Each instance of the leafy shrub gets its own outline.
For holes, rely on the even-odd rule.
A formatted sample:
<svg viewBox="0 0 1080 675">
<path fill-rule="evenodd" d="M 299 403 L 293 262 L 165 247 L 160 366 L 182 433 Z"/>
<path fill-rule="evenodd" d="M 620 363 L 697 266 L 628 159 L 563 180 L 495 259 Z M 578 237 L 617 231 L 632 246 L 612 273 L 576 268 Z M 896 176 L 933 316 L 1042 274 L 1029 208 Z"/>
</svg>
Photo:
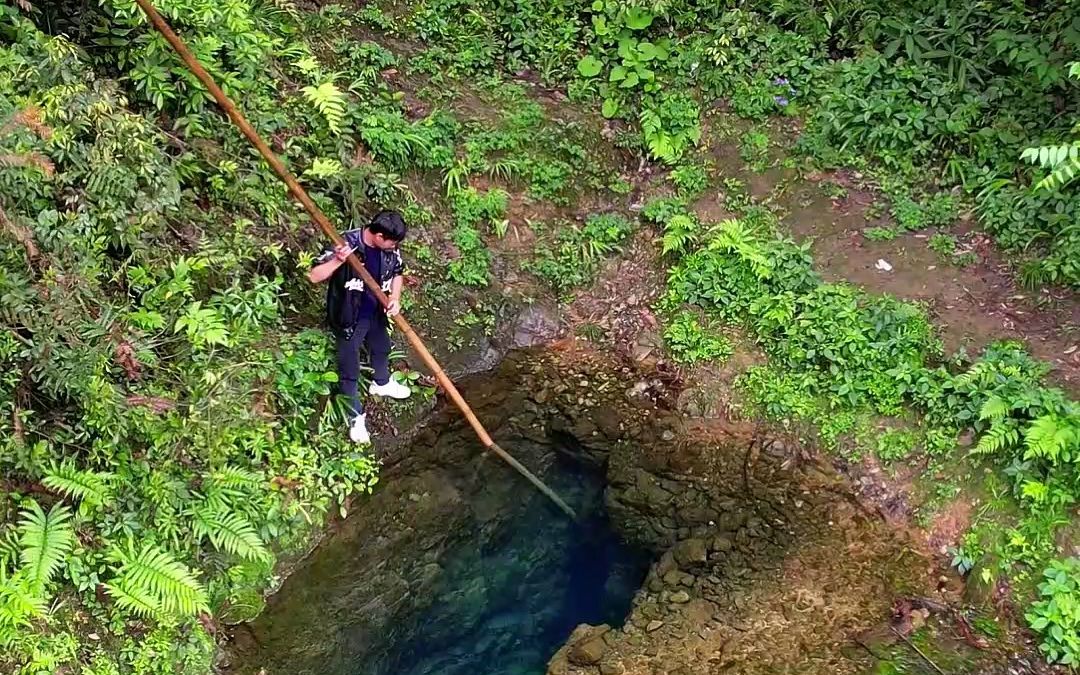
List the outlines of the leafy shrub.
<svg viewBox="0 0 1080 675">
<path fill-rule="evenodd" d="M 459 223 L 453 230 L 451 234 L 452 240 L 458 252 L 458 256 L 450 261 L 448 271 L 450 279 L 465 286 L 482 287 L 489 283 L 490 269 L 490 253 L 476 229 L 469 223 Z"/>
<path fill-rule="evenodd" d="M 288 236 L 292 210 L 280 185 L 240 142 L 216 111 L 204 111 L 204 95 L 125 2 L 88 6 L 85 26 L 109 26 L 92 54 L 38 30 L 13 5 L 0 8 L 0 67 L 0 153 L 26 159 L 0 163 L 0 279 L 5 327 L 0 342 L 0 471 L 8 480 L 0 495 L 0 670 L 130 672 L 208 673 L 215 644 L 195 614 L 218 611 L 232 598 L 261 594 L 271 580 L 274 552 L 295 550 L 308 537 L 312 521 L 374 484 L 378 469 L 370 456 L 346 445 L 334 407 L 319 405 L 335 380 L 327 335 L 284 324 L 282 297 L 288 292 L 301 310 L 316 312 L 315 293 L 299 292 L 293 260 L 284 265 L 278 238 Z M 205 61 L 228 89 L 246 88 L 245 107 L 259 125 L 313 129 L 309 145 L 299 140 L 289 149 L 319 148 L 294 158 L 327 184 L 342 172 L 333 148 L 348 129 L 351 106 L 341 120 L 295 96 L 282 106 L 266 73 L 271 48 L 288 29 L 274 11 L 254 11 L 247 2 L 209 3 L 192 0 L 177 22 L 206 52 Z M 100 75 L 124 62 L 133 100 L 168 111 L 178 123 L 166 136 L 144 115 L 130 111 L 123 88 Z M 52 493 L 48 510 L 6 486 L 38 485 Z M 100 645 L 80 642 L 88 631 L 101 635 Z M 189 147 L 208 136 L 206 157 Z"/>
<path fill-rule="evenodd" d="M 814 374 L 807 372 L 778 371 L 766 366 L 753 366 L 739 380 L 739 385 L 750 393 L 751 398 L 770 419 L 785 421 L 811 418 L 819 410 L 819 403 L 812 393 L 820 389 Z"/>
<path fill-rule="evenodd" d="M 800 246 L 749 229 L 739 221 L 731 220 L 718 224 L 704 247 L 693 252 L 672 269 L 669 279 L 669 301 L 696 304 L 731 322 L 739 322 L 748 315 L 754 301 L 758 298 L 788 292 L 802 292 L 815 285 L 817 277 L 812 271 L 808 246 Z"/>
<path fill-rule="evenodd" d="M 640 121 L 645 142 L 653 156 L 669 164 L 677 162 L 690 147 L 697 144 L 701 137 L 700 114 L 697 103 L 692 97 L 685 93 L 674 92 L 661 94 L 643 108 L 640 114 Z"/>
<path fill-rule="evenodd" d="M 942 227 L 950 224 L 956 217 L 958 210 L 955 198 L 950 193 L 942 192 L 931 196 L 923 203 L 918 202 L 908 196 L 900 196 L 891 206 L 892 213 L 901 228 L 908 231 L 916 231 L 931 227 Z"/>
<path fill-rule="evenodd" d="M 929 238 L 927 245 L 929 249 L 943 256 L 950 257 L 956 252 L 957 242 L 956 237 L 945 233 L 936 233 Z"/>
<path fill-rule="evenodd" d="M 821 45 L 816 44 L 798 31 L 786 30 L 769 21 L 761 14 L 750 8 L 728 9 L 711 25 L 702 42 L 703 55 L 711 67 L 701 69 L 700 78 L 702 87 L 715 97 L 729 97 L 734 113 L 749 119 L 762 119 L 788 105 L 800 95 L 798 90 L 813 90 L 820 71 L 819 64 L 823 57 Z"/>
<path fill-rule="evenodd" d="M 709 187 L 709 177 L 707 168 L 703 165 L 698 163 L 684 163 L 672 170 L 670 177 L 682 199 L 691 200 L 701 195 Z"/>
<path fill-rule="evenodd" d="M 1041 599 L 1032 604 L 1025 616 L 1031 628 L 1043 637 L 1040 648 L 1050 662 L 1075 667 L 1080 664 L 1080 558 L 1052 561 L 1044 572 L 1044 581 L 1038 586 Z"/>
<path fill-rule="evenodd" d="M 964 148 L 980 117 L 984 112 L 985 101 L 974 93 L 966 91 L 944 72 L 929 64 L 897 63 L 880 54 L 871 53 L 849 61 L 838 62 L 834 67 L 835 78 L 824 91 L 810 122 L 810 136 L 819 135 L 826 145 L 854 152 L 867 153 L 890 168 L 903 170 L 915 164 L 947 160 L 950 154 Z"/>
<path fill-rule="evenodd" d="M 687 215 L 687 208 L 685 203 L 682 199 L 670 198 L 654 198 L 645 205 L 641 212 L 642 218 L 657 224 L 663 225 L 667 223 L 672 216 L 681 214 Z"/>
<path fill-rule="evenodd" d="M 543 278 L 561 294 L 574 288 L 585 284 L 593 279 L 603 258 L 619 251 L 621 242 L 630 234 L 632 228 L 629 222 L 621 215 L 611 213 L 591 215 L 583 226 L 556 223 L 557 231 L 552 246 L 540 248 L 536 259 L 525 263 L 525 268 Z"/>
<path fill-rule="evenodd" d="M 904 459 L 914 452 L 917 440 L 916 434 L 912 430 L 891 428 L 879 434 L 877 438 L 876 453 L 877 457 L 885 462 L 892 462 Z"/>
<path fill-rule="evenodd" d="M 493 226 L 503 218 L 509 202 L 509 194 L 503 190 L 494 188 L 482 193 L 471 186 L 452 194 L 452 205 L 455 221 L 460 226 L 472 227 L 485 221 Z"/>
<path fill-rule="evenodd" d="M 712 331 L 700 324 L 697 318 L 689 314 L 680 314 L 664 329 L 664 340 L 676 361 L 685 364 L 694 364 L 702 361 L 723 360 L 733 354 L 733 347 L 727 338 Z"/>
<path fill-rule="evenodd" d="M 453 157 L 453 141 L 457 130 L 455 121 L 446 115 L 437 113 L 416 122 L 408 122 L 400 109 L 377 109 L 356 121 L 359 135 L 376 159 L 397 170 L 404 170 L 415 167 L 433 169 L 450 167 Z"/>
</svg>

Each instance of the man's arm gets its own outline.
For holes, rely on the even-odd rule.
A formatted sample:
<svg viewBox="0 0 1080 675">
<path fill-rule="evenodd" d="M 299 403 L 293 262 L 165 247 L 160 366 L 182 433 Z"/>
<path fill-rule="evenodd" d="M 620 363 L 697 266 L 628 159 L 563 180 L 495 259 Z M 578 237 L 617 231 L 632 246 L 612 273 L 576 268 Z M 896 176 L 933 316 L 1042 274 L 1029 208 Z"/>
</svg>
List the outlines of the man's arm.
<svg viewBox="0 0 1080 675">
<path fill-rule="evenodd" d="M 389 302 L 386 311 L 388 316 L 393 317 L 400 313 L 400 298 L 403 287 L 403 276 L 399 274 L 392 279 L 391 284 L 391 289 L 389 295 Z"/>
<path fill-rule="evenodd" d="M 352 252 L 353 250 L 347 243 L 334 248 L 333 255 L 323 262 L 317 264 L 310 269 L 308 273 L 309 280 L 314 283 L 321 283 L 329 279 L 344 262 Z"/>
</svg>

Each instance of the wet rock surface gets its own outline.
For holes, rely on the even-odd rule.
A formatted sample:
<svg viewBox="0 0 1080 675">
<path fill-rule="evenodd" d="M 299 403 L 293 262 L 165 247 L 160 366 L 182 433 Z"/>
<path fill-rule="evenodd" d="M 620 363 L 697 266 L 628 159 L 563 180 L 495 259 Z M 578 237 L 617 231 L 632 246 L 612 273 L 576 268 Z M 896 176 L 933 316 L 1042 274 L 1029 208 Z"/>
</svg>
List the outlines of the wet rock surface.
<svg viewBox="0 0 1080 675">
<path fill-rule="evenodd" d="M 603 626 L 566 626 L 562 646 L 550 651 L 549 674 L 863 673 L 872 660 L 853 640 L 888 617 L 896 594 L 924 586 L 927 563 L 907 547 L 904 536 L 854 499 L 852 488 L 828 466 L 806 459 L 789 444 L 748 423 L 712 423 L 703 431 L 674 411 L 680 392 L 662 377 L 640 372 L 630 365 L 571 348 L 539 354 L 514 354 L 493 374 L 464 383 L 465 393 L 501 443 L 539 474 L 553 477 L 552 466 L 566 460 L 601 473 L 607 483 L 602 500 L 615 531 L 630 545 L 649 552 L 653 561 L 626 612 L 595 621 Z M 284 586 L 258 622 L 236 633 L 233 668 L 245 672 L 380 673 L 369 665 L 393 663 L 394 647 L 422 635 L 431 647 L 461 640 L 460 625 L 478 625 L 486 643 L 459 645 L 461 654 L 489 648 L 491 642 L 536 640 L 519 613 L 501 623 L 492 619 L 491 607 L 506 599 L 484 597 L 492 589 L 510 587 L 488 582 L 460 585 L 453 593 L 476 596 L 474 603 L 448 604 L 438 626 L 421 625 L 455 566 L 481 566 L 483 557 L 458 555 L 464 545 L 479 551 L 506 532 L 504 522 L 523 515 L 506 504 L 536 504 L 522 498 L 532 490 L 494 458 L 483 457 L 462 423 L 446 411 L 388 458 L 381 487 Z M 524 564 L 492 563 L 489 574 L 504 568 L 527 593 L 509 599 L 549 596 L 568 579 L 542 563 L 545 553 Z M 457 655 L 443 650 L 424 672 L 454 673 Z M 477 673 L 538 673 L 533 666 L 472 670 Z M 528 605 L 528 616 L 543 616 L 540 605 Z M 479 607 L 475 616 L 460 613 L 463 606 Z"/>
<path fill-rule="evenodd" d="M 512 328 L 512 334 L 510 344 L 510 348 L 525 348 L 545 345 L 556 339 L 560 335 L 561 328 L 558 308 L 550 303 L 539 302 L 528 306 L 515 318 Z"/>
</svg>

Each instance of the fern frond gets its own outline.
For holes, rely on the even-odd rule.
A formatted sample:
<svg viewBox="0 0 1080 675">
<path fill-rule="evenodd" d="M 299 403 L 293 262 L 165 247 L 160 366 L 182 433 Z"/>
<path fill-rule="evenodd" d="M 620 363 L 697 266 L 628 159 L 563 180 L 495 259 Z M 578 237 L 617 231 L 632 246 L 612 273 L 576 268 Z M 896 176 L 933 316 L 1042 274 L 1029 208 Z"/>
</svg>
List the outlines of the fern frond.
<svg viewBox="0 0 1080 675">
<path fill-rule="evenodd" d="M 239 556 L 248 560 L 259 561 L 268 560 L 272 555 L 262 540 L 253 524 L 242 514 L 234 511 L 229 513 L 223 509 L 203 508 L 196 513 L 195 530 L 199 537 L 206 536 L 217 549 Z"/>
<path fill-rule="evenodd" d="M 166 614 L 157 598 L 146 589 L 119 579 L 116 583 L 105 583 L 106 592 L 116 601 L 118 607 L 137 616 L 148 618 L 155 618 Z"/>
<path fill-rule="evenodd" d="M 104 504 L 111 498 L 111 490 L 109 483 L 113 475 L 106 472 L 93 472 L 79 469 L 69 462 L 65 462 L 61 465 L 52 467 L 41 483 L 48 488 L 54 490 L 70 498 L 96 505 Z"/>
<path fill-rule="evenodd" d="M 1055 415 L 1045 415 L 1033 421 L 1024 431 L 1024 440 L 1026 448 L 1024 459 L 1030 459 L 1035 457 L 1048 459 L 1055 463 L 1061 459 L 1069 460 L 1079 450 L 1080 440 L 1077 430 L 1067 419 L 1060 418 Z"/>
<path fill-rule="evenodd" d="M 991 395 L 984 403 L 981 408 L 979 414 L 979 419 L 997 421 L 1003 419 L 1009 411 L 1008 403 L 998 395 Z"/>
<path fill-rule="evenodd" d="M 979 441 L 976 447 L 972 450 L 972 454 L 991 454 L 1018 445 L 1020 440 L 1020 432 L 1011 421 L 1000 421 L 991 426 Z"/>
<path fill-rule="evenodd" d="M 13 569 L 17 566 L 21 556 L 21 546 L 15 524 L 11 523 L 9 526 L 0 531 L 0 573 L 7 569 Z"/>
<path fill-rule="evenodd" d="M 47 610 L 45 600 L 19 571 L 10 577 L 0 567 L 0 646 L 6 646 L 18 636 L 19 631 L 31 625 L 31 619 L 45 614 Z"/>
<path fill-rule="evenodd" d="M 769 279 L 772 275 L 772 264 L 753 232 L 740 221 L 735 219 L 729 219 L 720 223 L 715 229 L 716 234 L 714 244 L 728 251 L 737 255 L 749 264 L 755 275 L 762 279 Z"/>
<path fill-rule="evenodd" d="M 299 22 L 301 19 L 301 14 L 296 4 L 293 0 L 268 0 L 268 4 L 279 12 L 287 14 L 293 21 Z"/>
<path fill-rule="evenodd" d="M 994 365 L 987 361 L 979 361 L 972 365 L 966 372 L 961 374 L 956 377 L 955 382 L 958 387 L 969 387 L 977 384 L 984 386 L 989 385 L 994 376 Z"/>
<path fill-rule="evenodd" d="M 327 81 L 317 87 L 305 86 L 302 90 L 308 101 L 314 105 L 323 116 L 332 132 L 336 134 L 341 132 L 346 110 L 346 98 L 342 91 L 331 81 Z"/>
<path fill-rule="evenodd" d="M 136 613 L 144 612 L 162 615 L 174 615 L 193 616 L 199 612 L 208 610 L 208 602 L 205 590 L 188 568 L 169 553 L 152 544 L 145 544 L 137 554 L 130 543 L 127 551 L 113 550 L 113 558 L 120 563 L 115 579 L 106 585 L 107 590 L 122 606 Z"/>
<path fill-rule="evenodd" d="M 250 490 L 261 486 L 265 481 L 264 476 L 260 473 L 233 466 L 224 466 L 213 471 L 209 476 L 212 486 L 229 489 Z"/>
<path fill-rule="evenodd" d="M 1022 159 L 1051 172 L 1036 184 L 1035 189 L 1058 189 L 1070 183 L 1080 172 L 1080 141 L 1075 141 L 1069 144 L 1035 147 L 1025 149 L 1021 155 Z"/>
<path fill-rule="evenodd" d="M 75 544 L 75 533 L 69 522 L 72 515 L 68 507 L 62 504 L 54 505 L 47 515 L 36 502 L 32 500 L 30 508 L 22 512 L 22 519 L 20 523 L 22 572 L 27 580 L 37 589 L 43 589 L 49 582 Z"/>
<path fill-rule="evenodd" d="M 675 214 L 664 224 L 663 253 L 686 253 L 691 244 L 695 241 L 698 229 L 698 223 L 692 216 L 685 214 Z"/>
</svg>

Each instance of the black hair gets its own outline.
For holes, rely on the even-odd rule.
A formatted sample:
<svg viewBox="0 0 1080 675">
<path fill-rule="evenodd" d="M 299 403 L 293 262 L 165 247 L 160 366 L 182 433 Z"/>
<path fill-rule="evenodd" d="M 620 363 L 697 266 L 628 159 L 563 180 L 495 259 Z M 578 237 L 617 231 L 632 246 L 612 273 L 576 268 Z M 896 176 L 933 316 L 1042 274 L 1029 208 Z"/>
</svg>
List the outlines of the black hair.
<svg viewBox="0 0 1080 675">
<path fill-rule="evenodd" d="M 388 211 L 384 210 L 375 215 L 366 228 L 370 230 L 375 234 L 381 234 L 384 238 L 399 242 L 405 238 L 407 233 L 407 226 L 401 214 L 395 211 Z"/>
</svg>

